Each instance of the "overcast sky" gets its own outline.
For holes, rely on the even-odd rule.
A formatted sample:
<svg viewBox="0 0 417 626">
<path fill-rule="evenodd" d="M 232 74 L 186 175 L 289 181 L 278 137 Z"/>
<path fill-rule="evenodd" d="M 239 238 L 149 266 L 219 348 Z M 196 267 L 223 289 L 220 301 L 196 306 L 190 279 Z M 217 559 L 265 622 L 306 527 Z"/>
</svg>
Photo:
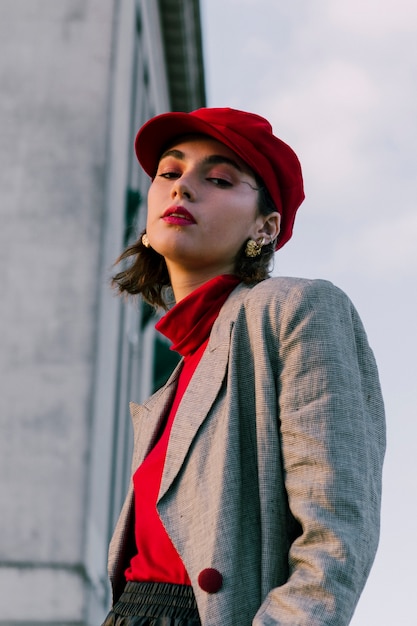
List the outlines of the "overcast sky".
<svg viewBox="0 0 417 626">
<path fill-rule="evenodd" d="M 417 622 L 415 606 L 417 549 L 416 529 L 417 509 L 417 380 L 416 371 L 417 341 L 416 321 L 417 297 L 417 3 L 413 0 L 261 0 L 201 0 L 208 99 L 208 106 L 229 106 L 259 113 L 270 120 L 276 134 L 292 146 L 300 158 L 304 172 L 306 199 L 297 216 L 293 238 L 276 256 L 275 274 L 330 279 L 349 294 L 361 314 L 378 362 L 387 410 L 388 444 L 384 476 L 384 494 L 381 542 L 375 564 L 351 626 L 414 626 Z"/>
</svg>

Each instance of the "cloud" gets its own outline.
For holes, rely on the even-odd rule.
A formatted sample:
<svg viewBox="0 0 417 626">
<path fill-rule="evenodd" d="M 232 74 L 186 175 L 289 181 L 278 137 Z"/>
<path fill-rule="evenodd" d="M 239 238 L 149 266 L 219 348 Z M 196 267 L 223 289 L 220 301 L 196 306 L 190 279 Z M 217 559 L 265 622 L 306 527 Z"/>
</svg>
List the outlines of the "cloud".
<svg viewBox="0 0 417 626">
<path fill-rule="evenodd" d="M 347 2 L 334 2 L 334 0 L 327 0 L 327 12 L 330 22 L 339 29 L 358 33 L 370 38 L 380 38 L 392 34 L 416 34 L 417 5 L 414 0 L 351 0 Z"/>
<path fill-rule="evenodd" d="M 415 273 L 417 265 L 417 215 L 415 211 L 397 215 L 393 213 L 390 218 L 375 220 L 360 224 L 360 228 L 355 232 L 349 231 L 337 240 L 333 255 L 333 269 L 346 268 L 346 259 L 349 259 L 349 272 L 354 272 L 374 279 L 379 278 L 388 281 L 393 278 L 398 277 L 404 278 Z"/>
</svg>

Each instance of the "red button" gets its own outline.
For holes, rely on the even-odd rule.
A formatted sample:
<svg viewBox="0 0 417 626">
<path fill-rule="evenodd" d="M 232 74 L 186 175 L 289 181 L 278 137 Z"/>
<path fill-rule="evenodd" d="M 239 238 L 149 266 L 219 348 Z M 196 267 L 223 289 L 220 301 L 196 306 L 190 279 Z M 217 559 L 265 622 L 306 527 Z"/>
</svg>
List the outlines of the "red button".
<svg viewBox="0 0 417 626">
<path fill-rule="evenodd" d="M 221 589 L 223 582 L 223 577 L 221 573 L 217 570 L 213 568 L 206 568 L 199 573 L 198 579 L 198 583 L 201 589 L 209 593 L 215 593 Z"/>
</svg>

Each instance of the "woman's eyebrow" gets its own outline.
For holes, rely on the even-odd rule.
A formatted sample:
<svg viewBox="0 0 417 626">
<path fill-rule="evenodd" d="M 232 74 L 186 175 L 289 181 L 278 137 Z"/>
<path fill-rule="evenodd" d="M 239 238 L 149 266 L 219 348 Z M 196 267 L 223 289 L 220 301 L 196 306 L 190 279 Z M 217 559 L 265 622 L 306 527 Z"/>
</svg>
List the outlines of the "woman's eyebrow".
<svg viewBox="0 0 417 626">
<path fill-rule="evenodd" d="M 202 161 L 206 164 L 211 165 L 222 164 L 226 164 L 230 165 L 240 172 L 243 171 L 240 165 L 235 160 L 225 156 L 221 155 L 209 155 Z"/>
<path fill-rule="evenodd" d="M 213 154 L 214 155 L 209 155 L 202 160 L 203 165 L 209 165 L 226 164 L 230 165 L 240 172 L 243 171 L 241 167 L 236 160 L 230 158 L 223 155 L 219 155 Z M 179 160 L 183 161 L 186 157 L 185 153 L 179 150 L 174 148 L 175 149 L 170 149 L 163 153 L 160 158 L 160 161 L 165 158 L 169 157 L 173 157 Z"/>
<path fill-rule="evenodd" d="M 185 156 L 185 155 L 182 151 L 175 149 L 169 149 L 162 154 L 160 158 L 160 161 L 165 158 L 166 158 L 170 156 L 174 157 L 180 160 L 184 160 Z"/>
</svg>

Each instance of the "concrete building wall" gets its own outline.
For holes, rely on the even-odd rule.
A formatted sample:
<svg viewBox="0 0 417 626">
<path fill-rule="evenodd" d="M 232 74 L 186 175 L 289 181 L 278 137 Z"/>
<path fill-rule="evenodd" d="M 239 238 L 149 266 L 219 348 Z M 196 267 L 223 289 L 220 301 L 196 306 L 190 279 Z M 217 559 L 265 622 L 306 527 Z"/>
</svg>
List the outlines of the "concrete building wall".
<svg viewBox="0 0 417 626">
<path fill-rule="evenodd" d="M 84 606 L 82 559 L 84 514 L 89 450 L 89 436 L 97 302 L 97 283 L 104 204 L 106 137 L 114 0 L 3 0 L 0 4 L 0 313 L 1 340 L 0 359 L 0 507 L 0 623 L 31 622 L 41 623 L 82 622 Z"/>
<path fill-rule="evenodd" d="M 168 44 L 178 50 L 175 40 L 176 28 L 164 37 L 161 13 L 167 11 L 190 27 L 181 32 L 197 32 L 198 0 L 177 0 L 172 4 L 156 0 L 0 0 L 0 521 L 0 626 L 98 626 L 110 602 L 106 570 L 107 545 L 129 477 L 130 425 L 127 400 L 140 400 L 151 391 L 154 344 L 152 327 L 139 304 L 126 305 L 112 295 L 107 285 L 112 262 L 144 222 L 147 180 L 134 161 L 132 142 L 135 129 L 151 115 L 170 109 L 172 93 L 190 93 L 197 106 L 202 106 L 200 86 L 183 86 L 177 75 L 178 61 L 172 85 L 167 67 Z M 184 66 L 192 77 L 202 68 L 189 61 L 202 55 L 197 36 L 184 44 Z"/>
</svg>

